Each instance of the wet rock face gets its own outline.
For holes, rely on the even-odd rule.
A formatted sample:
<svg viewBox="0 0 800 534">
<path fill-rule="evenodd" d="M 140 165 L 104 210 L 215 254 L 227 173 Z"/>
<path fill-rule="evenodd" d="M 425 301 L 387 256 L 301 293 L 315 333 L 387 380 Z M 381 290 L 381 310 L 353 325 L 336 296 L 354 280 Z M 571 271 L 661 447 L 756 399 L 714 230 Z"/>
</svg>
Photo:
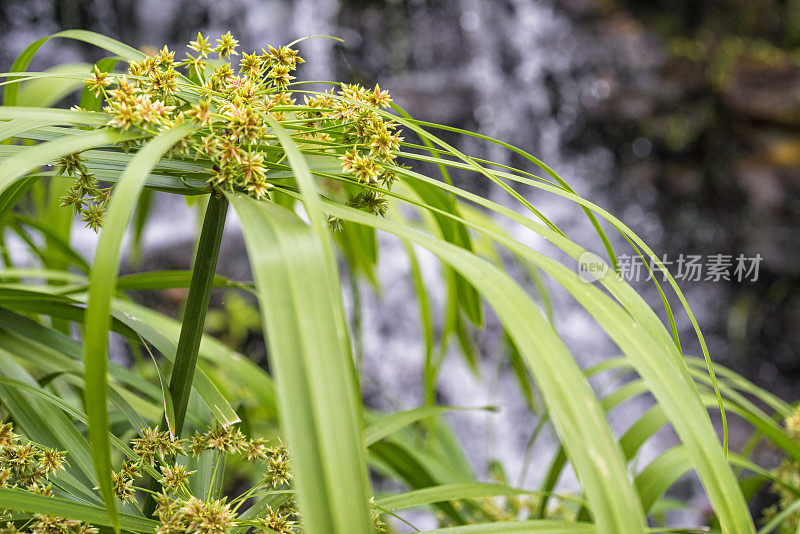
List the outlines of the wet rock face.
<svg viewBox="0 0 800 534">
<path fill-rule="evenodd" d="M 736 212 L 738 224 L 718 226 L 728 243 L 737 243 L 751 251 L 763 247 L 770 254 L 763 265 L 781 275 L 800 274 L 797 252 L 800 236 L 800 63 L 788 53 L 768 44 L 720 34 L 717 40 L 676 44 L 676 34 L 658 37 L 654 27 L 641 22 L 648 18 L 634 15 L 636 9 L 608 9 L 608 2 L 594 2 L 593 10 L 586 7 L 587 2 L 567 2 L 571 6 L 579 3 L 578 16 L 601 30 L 607 48 L 619 51 L 618 61 L 600 61 L 597 66 L 598 76 L 609 89 L 607 98 L 584 108 L 589 123 L 615 151 L 623 168 L 631 162 L 631 148 L 641 136 L 650 143 L 651 177 L 665 196 L 703 211 L 711 220 L 730 221 L 725 213 Z M 661 213 L 670 231 L 691 236 L 692 229 L 675 226 L 682 217 L 672 208 Z M 718 12 L 711 6 L 701 10 L 706 18 Z"/>
<path fill-rule="evenodd" d="M 736 61 L 728 77 L 728 82 L 721 95 L 723 103 L 732 112 L 745 119 L 787 126 L 800 126 L 800 64 L 785 57 L 776 57 L 771 62 L 749 57 L 742 57 Z"/>
<path fill-rule="evenodd" d="M 633 190 L 641 183 L 653 183 L 658 192 L 649 209 L 657 213 L 665 231 L 659 249 L 670 254 L 704 251 L 763 255 L 759 282 L 748 285 L 733 283 L 711 289 L 717 292 L 717 302 L 704 324 L 707 332 L 719 338 L 714 356 L 790 399 L 796 397 L 795 381 L 800 375 L 800 342 L 796 326 L 800 303 L 800 62 L 790 53 L 769 42 L 792 43 L 790 33 L 776 40 L 778 22 L 769 17 L 760 18 L 766 26 L 736 23 L 743 11 L 737 12 L 740 3 L 729 4 L 729 14 L 715 2 L 694 3 L 676 1 L 674 11 L 679 16 L 697 8 L 693 22 L 676 23 L 665 33 L 662 12 L 648 14 L 641 3 L 571 0 L 565 4 L 584 32 L 603 28 L 595 38 L 606 48 L 618 51 L 615 59 L 598 57 L 594 69 L 608 91 L 605 99 L 586 103 L 581 111 L 587 118 L 585 131 L 578 133 L 578 144 L 593 132 L 614 152 L 624 187 Z M 758 0 L 758 9 L 773 12 L 773 2 Z M 692 301 L 692 287 L 684 284 Z"/>
</svg>

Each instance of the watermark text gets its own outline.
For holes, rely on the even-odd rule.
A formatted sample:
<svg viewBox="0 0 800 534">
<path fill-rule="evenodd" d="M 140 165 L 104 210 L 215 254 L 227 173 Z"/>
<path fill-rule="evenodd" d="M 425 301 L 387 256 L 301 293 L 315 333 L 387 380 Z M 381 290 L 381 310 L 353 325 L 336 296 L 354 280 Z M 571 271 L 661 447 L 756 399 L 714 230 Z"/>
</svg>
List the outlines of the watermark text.
<svg viewBox="0 0 800 534">
<path fill-rule="evenodd" d="M 655 277 L 659 281 L 667 281 L 667 276 L 662 269 L 667 270 L 676 281 L 697 282 L 757 282 L 759 275 L 759 268 L 763 257 L 759 254 L 752 255 L 738 254 L 711 254 L 707 255 L 679 254 L 672 257 L 666 253 L 660 258 L 646 258 L 636 255 L 618 255 L 618 271 L 616 271 L 599 256 L 590 252 L 584 252 L 578 259 L 578 274 L 583 281 L 590 283 L 608 276 L 614 276 L 627 282 L 649 281 Z"/>
</svg>

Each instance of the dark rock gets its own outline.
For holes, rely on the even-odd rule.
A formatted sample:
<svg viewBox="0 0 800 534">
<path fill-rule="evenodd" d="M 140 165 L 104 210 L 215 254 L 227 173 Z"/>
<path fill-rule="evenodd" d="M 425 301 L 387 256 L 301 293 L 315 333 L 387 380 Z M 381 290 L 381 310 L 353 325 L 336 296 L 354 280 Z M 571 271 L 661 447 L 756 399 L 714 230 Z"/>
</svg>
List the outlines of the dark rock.
<svg viewBox="0 0 800 534">
<path fill-rule="evenodd" d="M 734 112 L 746 118 L 783 124 L 800 125 L 800 65 L 786 58 L 776 58 L 769 62 L 748 57 L 743 57 L 736 64 L 728 75 L 727 84 L 722 93 L 723 102 Z"/>
</svg>

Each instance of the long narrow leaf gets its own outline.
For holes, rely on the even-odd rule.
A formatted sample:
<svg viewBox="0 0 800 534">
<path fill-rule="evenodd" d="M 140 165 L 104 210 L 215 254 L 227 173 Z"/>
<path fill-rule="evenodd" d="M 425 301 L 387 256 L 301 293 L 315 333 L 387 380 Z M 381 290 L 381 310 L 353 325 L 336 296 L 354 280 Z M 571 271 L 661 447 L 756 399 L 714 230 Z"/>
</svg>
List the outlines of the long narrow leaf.
<svg viewBox="0 0 800 534">
<path fill-rule="evenodd" d="M 152 167 L 176 142 L 192 131 L 192 125 L 181 125 L 162 133 L 137 153 L 118 184 L 111 198 L 90 277 L 89 292 L 85 321 L 84 352 L 86 390 L 85 395 L 86 412 L 89 420 L 89 435 L 97 478 L 112 524 L 118 529 L 118 516 L 111 478 L 111 464 L 108 435 L 107 388 L 107 352 L 110 321 L 111 302 L 115 292 L 121 251 L 119 247 L 137 198 Z"/>
<path fill-rule="evenodd" d="M 108 129 L 101 129 L 41 144 L 31 147 L 4 161 L 0 165 L 0 193 L 21 179 L 28 173 L 42 165 L 51 164 L 62 155 L 117 142 L 139 138 L 142 134 L 130 131 L 126 132 Z M 0 108 L 0 117 L 2 117 L 2 108 Z"/>
<path fill-rule="evenodd" d="M 33 514 L 42 514 L 88 522 L 95 525 L 111 527 L 117 525 L 126 530 L 135 532 L 150 533 L 158 528 L 158 522 L 149 519 L 122 514 L 115 520 L 101 507 L 76 502 L 64 498 L 34 494 L 20 489 L 14 489 L 0 488 L 0 507 Z"/>
<path fill-rule="evenodd" d="M 498 315 L 520 350 L 535 377 L 572 462 L 582 475 L 581 479 L 599 531 L 608 533 L 641 532 L 645 525 L 644 516 L 638 497 L 629 482 L 622 455 L 609 428 L 598 402 L 579 368 L 538 308 L 509 277 L 489 263 L 464 250 L 397 223 L 391 223 L 349 208 L 326 202 L 326 208 L 337 217 L 382 229 L 400 236 L 426 248 L 457 270 L 481 292 Z"/>
<path fill-rule="evenodd" d="M 126 58 L 132 58 L 139 59 L 145 55 L 141 52 L 109 37 L 85 30 L 66 30 L 37 40 L 27 47 L 16 59 L 10 70 L 14 72 L 24 72 L 32 59 L 41 46 L 51 39 L 56 38 L 69 38 L 89 43 Z M 19 84 L 8 84 L 4 92 L 3 106 L 13 106 L 17 105 L 19 89 Z"/>
<path fill-rule="evenodd" d="M 501 522 L 435 529 L 421 532 L 418 534 L 530 534 L 587 534 L 596 532 L 595 526 L 587 523 L 576 523 L 564 521 L 538 520 L 528 520 L 530 521 Z"/>
<path fill-rule="evenodd" d="M 372 531 L 366 503 L 369 496 L 363 440 L 347 333 L 331 315 L 343 314 L 340 303 L 333 299 L 325 256 L 316 234 L 296 216 L 280 206 L 267 202 L 260 203 L 243 195 L 233 194 L 228 197 L 240 218 L 260 301 L 271 363 L 275 373 L 281 420 L 294 461 L 298 498 L 306 529 L 310 532 L 366 534 Z"/>
</svg>

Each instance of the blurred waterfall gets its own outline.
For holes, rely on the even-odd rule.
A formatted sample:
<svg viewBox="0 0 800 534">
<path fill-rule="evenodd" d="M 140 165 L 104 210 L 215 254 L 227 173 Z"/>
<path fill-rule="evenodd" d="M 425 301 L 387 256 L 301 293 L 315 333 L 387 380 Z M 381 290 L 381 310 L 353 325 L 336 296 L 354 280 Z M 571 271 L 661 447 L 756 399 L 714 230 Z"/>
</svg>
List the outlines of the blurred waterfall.
<svg viewBox="0 0 800 534">
<path fill-rule="evenodd" d="M 430 14 L 431 19 L 451 17 L 459 23 L 460 37 L 452 37 L 459 61 L 432 67 L 445 70 L 437 79 L 425 67 L 397 72 L 385 85 L 393 89 L 396 99 L 418 117 L 440 114 L 433 102 L 438 102 L 442 117 L 433 119 L 449 123 L 445 113 L 454 105 L 451 99 L 461 99 L 467 128 L 518 145 L 554 167 L 576 190 L 601 205 L 607 205 L 607 185 L 615 172 L 611 151 L 599 145 L 576 153 L 564 149 L 585 98 L 603 98 L 604 88 L 596 84 L 580 53 L 579 39 L 571 22 L 548 2 L 517 0 L 510 2 L 487 2 L 467 0 L 453 4 L 451 12 Z M 526 408 L 500 342 L 501 327 L 492 317 L 479 337 L 482 359 L 477 378 L 452 348 L 442 369 L 438 391 L 442 404 L 465 406 L 498 405 L 500 413 L 462 412 L 449 416 L 477 472 L 482 474 L 491 460 L 501 459 L 513 484 L 517 482 L 528 441 L 537 421 Z M 382 238 L 380 276 L 387 283 L 380 298 L 366 298 L 364 317 L 365 390 L 405 408 L 414 407 L 422 396 L 417 373 L 423 362 L 413 289 L 407 282 L 407 265 L 401 248 L 394 239 Z M 617 350 L 593 320 L 572 299 L 553 286 L 556 328 L 583 367 L 617 354 Z M 602 252 L 600 243 L 577 204 L 526 188 L 520 189 L 576 242 L 589 244 L 597 253 Z M 538 172 L 530 163 L 497 146 L 463 139 L 460 148 L 472 155 Z M 534 450 L 534 466 L 524 478 L 524 486 L 537 487 L 556 448 L 552 436 L 543 436 Z M 635 399 L 609 414 L 613 427 L 621 432 L 650 405 L 646 399 Z M 423 30 L 408 37 L 409 56 L 422 56 L 435 38 Z M 553 253 L 555 249 L 517 225 L 507 225 L 516 239 Z M 487 191 L 486 178 L 456 177 L 456 182 L 466 189 Z M 437 261 L 419 249 L 428 280 L 436 287 Z M 649 442 L 641 451 L 642 466 L 666 446 L 663 440 Z M 496 201 L 523 210 L 508 194 L 492 186 L 487 193 Z M 562 479 L 565 488 L 577 488 L 577 482 L 571 474 Z M 442 307 L 442 290 L 434 291 L 434 304 Z"/>
</svg>

